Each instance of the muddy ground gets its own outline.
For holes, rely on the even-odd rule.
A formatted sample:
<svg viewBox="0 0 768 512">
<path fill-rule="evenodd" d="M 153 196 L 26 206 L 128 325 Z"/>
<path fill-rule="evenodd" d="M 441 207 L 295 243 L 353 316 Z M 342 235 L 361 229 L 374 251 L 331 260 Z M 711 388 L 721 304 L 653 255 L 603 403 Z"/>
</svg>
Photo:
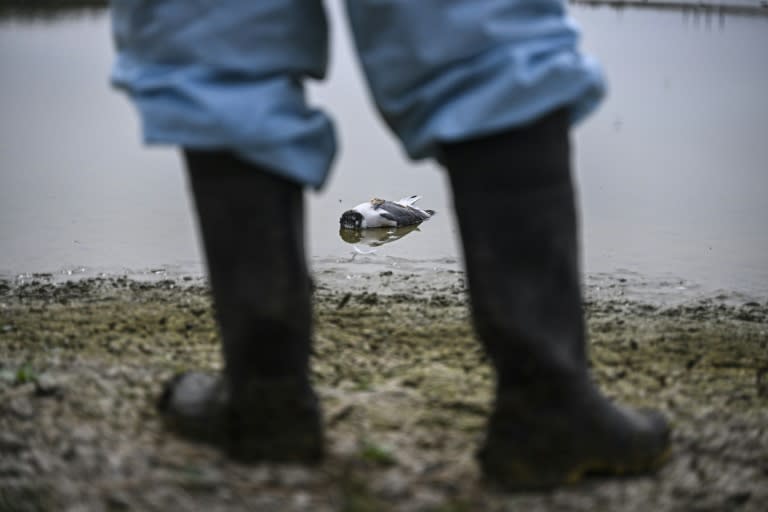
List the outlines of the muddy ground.
<svg viewBox="0 0 768 512">
<path fill-rule="evenodd" d="M 163 381 L 180 369 L 219 369 L 221 362 L 207 291 L 201 279 L 188 277 L 148 282 L 118 276 L 57 282 L 49 275 L 30 276 L 20 281 L 0 281 L 0 511 L 437 511 L 566 510 L 679 511 L 764 510 L 768 499 L 768 302 L 696 299 L 673 305 L 651 304 L 623 295 L 624 279 L 609 284 L 612 294 L 590 292 L 586 301 L 594 374 L 610 397 L 634 404 L 659 406 L 675 424 L 673 458 L 657 476 L 617 480 L 592 480 L 550 493 L 506 494 L 484 487 L 472 458 L 489 408 L 491 374 L 469 326 L 462 273 L 446 270 L 414 274 L 394 269 L 355 278 L 333 270 L 316 273 L 316 330 L 314 378 L 324 406 L 330 457 L 317 469 L 274 465 L 242 466 L 229 461 L 214 449 L 183 443 L 164 433 L 152 406 Z"/>
</svg>

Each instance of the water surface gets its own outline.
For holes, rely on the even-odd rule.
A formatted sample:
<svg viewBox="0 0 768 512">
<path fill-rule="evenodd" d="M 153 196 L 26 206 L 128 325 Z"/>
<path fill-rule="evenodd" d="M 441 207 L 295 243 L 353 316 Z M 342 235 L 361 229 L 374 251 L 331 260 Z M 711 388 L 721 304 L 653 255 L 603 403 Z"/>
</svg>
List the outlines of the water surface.
<svg viewBox="0 0 768 512">
<path fill-rule="evenodd" d="M 682 11 L 574 7 L 572 11 L 585 31 L 584 46 L 605 65 L 612 92 L 600 111 L 575 131 L 575 159 L 582 213 L 585 270 L 592 275 L 630 273 L 656 280 L 683 280 L 709 290 L 721 289 L 768 297 L 768 203 L 764 199 L 768 186 L 768 101 L 764 98 L 768 85 L 768 17 L 702 16 Z M 112 56 L 107 16 L 100 14 L 47 22 L 0 21 L 0 220 L 0 274 L 87 269 L 109 271 L 171 267 L 199 273 L 201 259 L 184 178 L 177 154 L 172 149 L 145 149 L 139 142 L 137 118 L 127 101 L 106 83 Z M 309 87 L 312 101 L 328 108 L 336 119 L 343 150 L 328 186 L 321 193 L 308 193 L 308 247 L 316 265 L 331 264 L 356 268 L 367 262 L 385 266 L 402 260 L 458 266 L 460 255 L 444 174 L 433 163 L 410 163 L 376 117 L 370 106 L 336 2 L 331 2 L 334 52 L 329 81 Z M 361 258 L 337 233 L 340 212 L 374 196 L 394 199 L 416 193 L 423 195 L 420 206 L 437 210 L 439 214 L 419 229 Z"/>
</svg>

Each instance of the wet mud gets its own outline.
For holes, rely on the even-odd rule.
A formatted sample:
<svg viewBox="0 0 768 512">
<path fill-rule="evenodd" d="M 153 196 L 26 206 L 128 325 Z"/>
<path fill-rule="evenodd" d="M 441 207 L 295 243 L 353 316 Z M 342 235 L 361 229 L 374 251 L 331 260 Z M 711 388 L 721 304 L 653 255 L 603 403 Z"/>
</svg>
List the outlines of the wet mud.
<svg viewBox="0 0 768 512">
<path fill-rule="evenodd" d="M 221 359 L 206 286 L 200 279 L 187 277 L 147 282 L 117 276 L 58 282 L 46 275 L 0 282 L 0 511 L 163 511 L 167 510 L 250 511 L 444 511 L 762 510 L 768 501 L 768 302 L 695 299 L 667 306 L 609 294 L 589 294 L 586 303 L 594 375 L 608 395 L 625 403 L 661 408 L 675 423 L 672 460 L 655 476 L 620 479 L 593 479 L 548 493 L 506 494 L 489 488 L 482 483 L 473 457 L 489 409 L 492 375 L 470 326 L 462 273 L 454 271 L 412 273 L 396 269 L 370 273 L 358 280 L 332 269 L 315 273 L 316 332 L 313 377 L 324 406 L 329 458 L 318 468 L 272 465 L 245 466 L 229 461 L 214 449 L 182 442 L 163 432 L 153 406 L 162 382 L 181 369 L 220 369 Z"/>
</svg>

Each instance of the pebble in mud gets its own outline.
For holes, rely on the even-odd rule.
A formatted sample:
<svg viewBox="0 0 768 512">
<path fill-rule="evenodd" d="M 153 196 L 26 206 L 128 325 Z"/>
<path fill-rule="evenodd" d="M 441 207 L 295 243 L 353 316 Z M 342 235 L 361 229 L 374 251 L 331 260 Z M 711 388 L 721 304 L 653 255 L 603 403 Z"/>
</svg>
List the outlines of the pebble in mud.
<svg viewBox="0 0 768 512">
<path fill-rule="evenodd" d="M 763 398 L 768 398 L 768 367 L 757 368 L 756 375 L 756 387 L 757 395 Z"/>
<path fill-rule="evenodd" d="M 197 368 L 218 371 L 221 361 L 208 292 L 195 281 L 137 283 L 128 279 L 97 279 L 58 285 L 37 277 L 38 284 L 9 284 L 0 309 L 0 325 L 14 325 L 12 330 L 0 332 L 3 377 L 0 389 L 0 510 L 24 510 L 19 504 L 41 505 L 36 510 L 101 510 L 109 507 L 131 511 L 192 510 L 224 511 L 266 510 L 475 511 L 621 510 L 625 511 L 730 510 L 761 511 L 768 498 L 765 456 L 768 451 L 768 408 L 765 321 L 768 305 L 758 303 L 733 306 L 712 299 L 670 306 L 637 302 L 626 297 L 590 298 L 586 305 L 594 373 L 611 397 L 637 405 L 661 405 L 675 422 L 674 456 L 656 477 L 589 482 L 547 494 L 504 495 L 482 486 L 473 457 L 491 401 L 492 374 L 472 334 L 464 291 L 457 284 L 464 276 L 454 273 L 407 273 L 348 280 L 333 271 L 316 275 L 314 379 L 328 418 L 329 459 L 316 469 L 261 465 L 250 467 L 232 463 L 212 448 L 187 444 L 166 434 L 155 413 L 154 400 L 163 381 L 178 370 Z"/>
<path fill-rule="evenodd" d="M 5 454 L 15 454 L 24 449 L 26 445 L 22 438 L 19 436 L 9 432 L 0 432 L 0 453 Z"/>
</svg>

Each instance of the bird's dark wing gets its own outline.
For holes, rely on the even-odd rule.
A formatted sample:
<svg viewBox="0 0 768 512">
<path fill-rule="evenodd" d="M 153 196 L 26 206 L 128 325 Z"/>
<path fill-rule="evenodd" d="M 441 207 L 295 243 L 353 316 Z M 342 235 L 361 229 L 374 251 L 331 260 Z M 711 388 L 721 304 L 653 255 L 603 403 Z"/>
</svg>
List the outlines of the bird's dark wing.
<svg viewBox="0 0 768 512">
<path fill-rule="evenodd" d="M 398 226 L 405 226 L 419 223 L 426 218 L 416 209 L 398 204 L 398 203 L 387 201 L 381 205 L 380 212 L 381 216 L 397 223 Z"/>
</svg>

